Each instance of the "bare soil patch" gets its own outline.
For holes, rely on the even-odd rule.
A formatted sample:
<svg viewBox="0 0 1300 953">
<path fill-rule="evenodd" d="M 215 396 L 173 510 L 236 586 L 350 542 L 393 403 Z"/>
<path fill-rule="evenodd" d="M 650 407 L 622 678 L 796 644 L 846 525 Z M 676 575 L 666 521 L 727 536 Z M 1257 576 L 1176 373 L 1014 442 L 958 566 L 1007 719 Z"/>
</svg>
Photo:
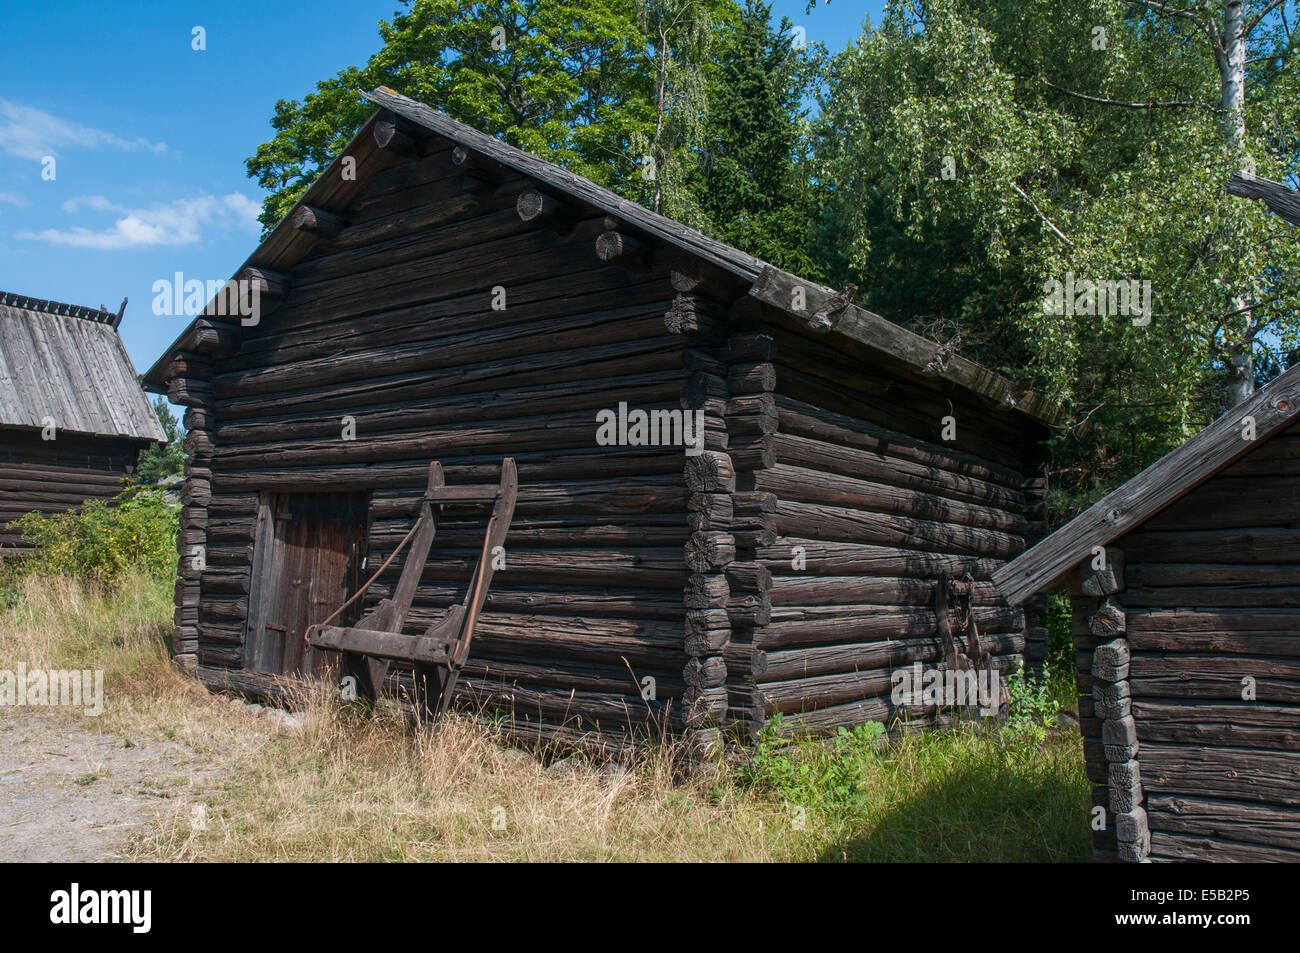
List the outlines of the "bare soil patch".
<svg viewBox="0 0 1300 953">
<path fill-rule="evenodd" d="M 134 732 L 96 730 L 88 717 L 55 708 L 0 708 L 0 860 L 8 862 L 102 862 L 122 859 L 121 850 L 129 836 L 169 812 L 192 812 L 204 788 L 221 779 L 226 769 L 215 764 L 211 753 L 199 754 L 184 743 Z"/>
</svg>

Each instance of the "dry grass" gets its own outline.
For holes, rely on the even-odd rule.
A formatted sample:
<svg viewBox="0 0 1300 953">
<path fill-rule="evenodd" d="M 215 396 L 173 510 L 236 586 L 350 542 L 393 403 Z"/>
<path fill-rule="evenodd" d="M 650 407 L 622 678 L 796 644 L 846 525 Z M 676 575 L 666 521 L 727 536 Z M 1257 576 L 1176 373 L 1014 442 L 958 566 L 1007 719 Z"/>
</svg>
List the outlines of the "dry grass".
<svg viewBox="0 0 1300 953">
<path fill-rule="evenodd" d="M 746 773 L 730 762 L 693 766 L 671 739 L 644 746 L 617 768 L 573 757 L 562 772 L 545 767 L 549 757 L 511 747 L 490 727 L 463 716 L 450 718 L 435 732 L 414 729 L 389 711 L 362 718 L 324 693 L 299 699 L 296 727 L 285 729 L 239 705 L 221 703 L 168 664 L 165 641 L 171 627 L 171 584 L 135 580 L 111 594 L 95 592 L 68 580 L 27 581 L 0 616 L 0 668 L 24 658 L 29 665 L 105 669 L 108 706 L 97 727 L 118 732 L 146 732 L 186 744 L 225 768 L 223 782 L 198 793 L 206 808 L 206 827 L 196 831 L 188 814 L 167 814 L 130 848 L 139 860 L 294 861 L 566 860 L 570 861 L 801 860 L 1078 860 L 1087 858 L 1086 796 L 1077 737 L 1032 743 L 993 732 L 908 737 L 879 752 L 873 744 L 829 749 L 815 743 L 767 750 L 766 768 Z M 850 796 L 831 795 L 826 778 L 849 778 Z M 804 829 L 794 823 L 795 807 L 803 807 Z"/>
<path fill-rule="evenodd" d="M 76 717 L 80 726 L 127 737 L 137 733 L 178 741 L 201 753 L 217 757 L 222 750 L 247 748 L 257 736 L 258 722 L 252 715 L 217 704 L 201 686 L 170 663 L 169 649 L 173 610 L 172 582 L 140 576 L 126 577 L 119 586 L 105 589 L 64 576 L 46 577 L 29 576 L 0 587 L 0 669 L 13 670 L 21 660 L 31 669 L 88 669 L 104 671 L 105 712 L 97 718 Z M 67 711 L 49 711 L 51 717 L 68 716 Z"/>
<path fill-rule="evenodd" d="M 388 712 L 363 720 L 319 696 L 298 707 L 302 727 L 277 736 L 244 763 L 209 804 L 207 831 L 195 833 L 184 823 L 174 823 L 138 849 L 140 859 L 376 861 L 605 860 L 763 860 L 772 857 L 763 829 L 764 813 L 752 802 L 712 792 L 721 779 L 713 768 L 683 779 L 680 760 L 670 745 L 651 748 L 619 770 L 574 758 L 564 762 L 565 773 L 546 769 L 537 757 L 504 744 L 487 728 L 463 716 L 450 717 L 434 732 L 414 729 Z"/>
</svg>

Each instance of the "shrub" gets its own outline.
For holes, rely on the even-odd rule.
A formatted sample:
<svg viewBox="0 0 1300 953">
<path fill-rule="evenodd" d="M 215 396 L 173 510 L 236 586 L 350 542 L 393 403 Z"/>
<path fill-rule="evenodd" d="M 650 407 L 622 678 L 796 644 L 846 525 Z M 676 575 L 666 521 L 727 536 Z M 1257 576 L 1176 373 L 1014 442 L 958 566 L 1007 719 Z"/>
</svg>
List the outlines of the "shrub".
<svg viewBox="0 0 1300 953">
<path fill-rule="evenodd" d="M 1041 676 L 1026 676 L 1022 666 L 1007 679 L 1009 703 L 1007 725 L 1012 731 L 1026 734 L 1038 740 L 1045 736 L 1045 729 L 1055 725 L 1059 705 L 1053 693 L 1051 663 L 1044 663 L 1044 670 Z"/>
<path fill-rule="evenodd" d="M 830 739 L 788 741 L 782 735 L 782 716 L 778 713 L 760 734 L 754 749 L 752 760 L 741 771 L 740 777 L 743 785 L 774 794 L 788 803 L 837 811 L 850 811 L 858 807 L 864 795 L 862 784 L 862 759 L 876 751 L 876 742 L 886 729 L 879 722 L 869 722 L 849 728 L 841 726 Z"/>
<path fill-rule="evenodd" d="M 1075 651 L 1073 643 L 1071 605 L 1068 597 L 1060 593 L 1054 593 L 1049 596 L 1048 609 L 1044 619 L 1048 632 L 1048 652 L 1047 661 L 1053 671 L 1059 673 L 1069 673 L 1073 668 L 1075 661 Z"/>
<path fill-rule="evenodd" d="M 179 506 L 167 503 L 159 492 L 133 488 L 120 492 L 112 501 L 90 500 L 79 509 L 55 514 L 28 513 L 16 521 L 24 540 L 36 547 L 35 553 L 16 564 L 20 574 L 69 575 L 108 585 L 116 585 L 129 575 L 141 573 L 156 577 L 167 577 L 175 572 Z"/>
</svg>

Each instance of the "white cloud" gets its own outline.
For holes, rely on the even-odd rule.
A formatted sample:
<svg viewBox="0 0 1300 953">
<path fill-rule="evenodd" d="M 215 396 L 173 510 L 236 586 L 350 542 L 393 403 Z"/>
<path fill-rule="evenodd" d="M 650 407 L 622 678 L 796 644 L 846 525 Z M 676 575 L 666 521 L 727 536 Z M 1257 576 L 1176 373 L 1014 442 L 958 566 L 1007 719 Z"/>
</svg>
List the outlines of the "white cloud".
<svg viewBox="0 0 1300 953">
<path fill-rule="evenodd" d="M 23 196 L 13 193 L 0 192 L 0 204 L 11 204 L 17 206 L 27 206 L 27 201 Z"/>
<path fill-rule="evenodd" d="M 96 149 L 106 147 L 129 151 L 144 149 L 158 153 L 166 151 L 166 143 L 155 143 L 142 138 L 131 140 L 120 137 L 112 133 L 63 120 L 45 111 L 0 98 L 0 149 L 18 158 L 39 160 L 48 155 L 57 155 L 60 146 Z"/>
<path fill-rule="evenodd" d="M 249 229 L 260 229 L 260 223 L 258 217 L 261 211 L 261 204 L 240 193 L 229 193 L 221 199 L 228 211 L 232 214 Z"/>
<path fill-rule="evenodd" d="M 74 213 L 83 207 L 101 211 L 121 211 L 120 207 L 115 206 L 110 200 L 103 196 L 82 196 L 69 199 L 62 203 L 61 208 L 65 213 Z"/>
<path fill-rule="evenodd" d="M 200 240 L 204 228 L 257 230 L 258 203 L 239 192 L 217 197 L 205 194 L 143 208 L 127 208 L 116 204 L 102 196 L 83 196 L 67 200 L 62 207 L 65 212 L 74 214 L 84 208 L 99 212 L 109 212 L 119 216 L 111 226 L 98 229 L 81 226 L 64 229 L 49 228 L 36 232 L 20 232 L 16 237 L 70 246 L 110 250 L 144 246 L 169 246 L 193 244 Z"/>
</svg>

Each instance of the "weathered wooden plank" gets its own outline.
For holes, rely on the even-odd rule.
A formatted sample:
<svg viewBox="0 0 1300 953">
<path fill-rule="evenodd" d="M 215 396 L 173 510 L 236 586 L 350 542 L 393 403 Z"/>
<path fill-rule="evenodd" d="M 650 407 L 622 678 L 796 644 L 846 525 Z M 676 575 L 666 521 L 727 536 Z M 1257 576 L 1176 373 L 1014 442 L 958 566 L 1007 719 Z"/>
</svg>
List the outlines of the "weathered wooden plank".
<svg viewBox="0 0 1300 953">
<path fill-rule="evenodd" d="M 891 357 L 917 373 L 927 372 L 940 350 L 939 345 L 850 303 L 840 311 L 834 330 Z M 938 375 L 986 398 L 996 405 L 1008 404 L 1043 422 L 1053 423 L 1061 412 L 1035 393 L 1016 393 L 1010 381 L 958 355 L 951 355 L 942 365 Z M 757 278 L 750 293 L 763 302 L 807 320 L 833 295 L 830 290 L 767 265 Z M 807 310 L 792 310 L 792 304 L 801 299 Z"/>
<path fill-rule="evenodd" d="M 1249 801 L 1300 807 L 1300 751 L 1270 751 L 1231 747 L 1212 747 L 1150 743 L 1143 745 L 1141 756 L 1143 785 L 1149 793 L 1199 796 Z"/>
</svg>

